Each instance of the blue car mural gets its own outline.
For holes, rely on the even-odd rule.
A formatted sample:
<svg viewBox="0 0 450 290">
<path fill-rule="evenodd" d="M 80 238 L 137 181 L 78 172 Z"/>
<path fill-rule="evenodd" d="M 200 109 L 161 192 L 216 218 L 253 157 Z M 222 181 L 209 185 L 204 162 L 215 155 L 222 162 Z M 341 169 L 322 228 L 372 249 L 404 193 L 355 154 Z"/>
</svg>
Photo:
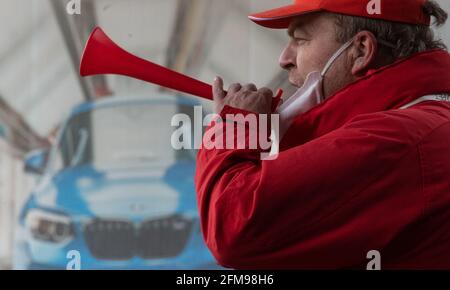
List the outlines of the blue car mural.
<svg viewBox="0 0 450 290">
<path fill-rule="evenodd" d="M 73 253 L 77 253 L 81 269 L 220 269 L 205 245 L 201 234 L 193 182 L 195 169 L 195 150 L 174 150 L 171 144 L 171 135 L 176 128 L 171 126 L 171 118 L 175 113 L 193 111 L 194 102 L 180 97 L 163 96 L 159 98 L 113 98 L 81 104 L 73 110 L 61 128 L 54 146 L 49 150 L 43 150 L 30 154 L 26 160 L 26 171 L 39 174 L 40 178 L 37 186 L 30 195 L 21 212 L 15 237 L 14 268 L 19 269 L 66 269 L 72 260 Z"/>
</svg>

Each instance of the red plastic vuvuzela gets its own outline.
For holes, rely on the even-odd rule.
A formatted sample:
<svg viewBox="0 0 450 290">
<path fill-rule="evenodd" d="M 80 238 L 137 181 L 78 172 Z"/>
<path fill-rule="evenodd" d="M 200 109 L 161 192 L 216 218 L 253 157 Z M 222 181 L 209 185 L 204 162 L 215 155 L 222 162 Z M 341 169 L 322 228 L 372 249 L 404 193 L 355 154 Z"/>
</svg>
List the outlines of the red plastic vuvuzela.
<svg viewBox="0 0 450 290">
<path fill-rule="evenodd" d="M 80 67 L 80 76 L 88 76 L 106 74 L 113 74 L 127 76 L 193 95 L 212 100 L 212 89 L 211 85 L 205 83 L 138 57 L 127 52 L 112 41 L 104 32 L 101 28 L 96 27 L 89 38 L 82 56 Z"/>
</svg>

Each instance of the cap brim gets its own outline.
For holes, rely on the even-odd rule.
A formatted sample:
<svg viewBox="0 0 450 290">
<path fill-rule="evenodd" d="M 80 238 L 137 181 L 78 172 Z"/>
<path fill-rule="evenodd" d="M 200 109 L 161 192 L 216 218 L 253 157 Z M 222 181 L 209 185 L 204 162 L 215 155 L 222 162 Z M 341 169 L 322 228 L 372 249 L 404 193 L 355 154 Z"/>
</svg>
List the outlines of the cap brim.
<svg viewBox="0 0 450 290">
<path fill-rule="evenodd" d="M 279 29 L 285 29 L 289 27 L 291 21 L 296 17 L 305 14 L 321 11 L 322 9 L 318 7 L 316 3 L 312 3 L 312 5 L 305 4 L 299 5 L 290 5 L 262 12 L 249 15 L 248 18 L 257 24 L 268 28 Z"/>
</svg>

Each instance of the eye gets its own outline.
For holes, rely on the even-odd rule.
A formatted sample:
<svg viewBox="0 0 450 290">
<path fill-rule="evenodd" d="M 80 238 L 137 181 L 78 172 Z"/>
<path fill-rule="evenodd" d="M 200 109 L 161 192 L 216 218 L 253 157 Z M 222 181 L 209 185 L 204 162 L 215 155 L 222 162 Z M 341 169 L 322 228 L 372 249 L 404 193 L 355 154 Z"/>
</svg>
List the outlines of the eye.
<svg viewBox="0 0 450 290">
<path fill-rule="evenodd" d="M 305 44 L 308 40 L 304 38 L 298 37 L 296 37 L 292 40 L 299 45 L 301 45 Z"/>
</svg>

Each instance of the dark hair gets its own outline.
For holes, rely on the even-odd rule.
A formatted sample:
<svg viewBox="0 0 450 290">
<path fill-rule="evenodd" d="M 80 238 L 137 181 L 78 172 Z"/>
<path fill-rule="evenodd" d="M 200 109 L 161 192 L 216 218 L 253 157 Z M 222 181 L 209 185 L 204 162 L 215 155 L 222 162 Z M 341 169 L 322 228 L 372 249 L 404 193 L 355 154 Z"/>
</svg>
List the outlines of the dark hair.
<svg viewBox="0 0 450 290">
<path fill-rule="evenodd" d="M 433 31 L 431 27 L 424 25 L 414 25 L 359 17 L 336 14 L 329 14 L 336 19 L 337 41 L 344 43 L 350 39 L 359 32 L 364 30 L 372 32 L 378 39 L 391 43 L 394 47 L 388 47 L 381 44 L 381 53 L 396 59 L 410 56 L 416 53 L 433 49 L 448 49 L 441 39 L 436 39 Z M 434 18 L 433 24 L 438 27 L 444 25 L 448 17 L 447 12 L 442 9 L 435 1 L 430 0 L 424 3 L 423 9 L 425 13 Z"/>
</svg>

